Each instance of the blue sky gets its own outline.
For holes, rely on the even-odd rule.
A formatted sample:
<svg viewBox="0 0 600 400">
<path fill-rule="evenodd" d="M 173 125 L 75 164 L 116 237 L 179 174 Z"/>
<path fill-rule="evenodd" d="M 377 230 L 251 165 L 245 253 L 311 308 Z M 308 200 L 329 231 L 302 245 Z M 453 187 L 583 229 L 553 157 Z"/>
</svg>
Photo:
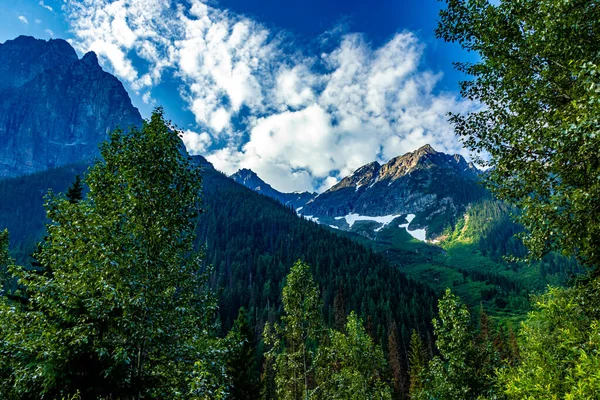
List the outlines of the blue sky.
<svg viewBox="0 0 600 400">
<path fill-rule="evenodd" d="M 144 117 L 157 105 L 164 106 L 169 118 L 185 131 L 184 139 L 190 152 L 203 154 L 221 170 L 231 173 L 240 168 L 251 168 L 279 190 L 323 190 L 360 166 L 375 159 L 385 161 L 428 142 L 440 151 L 465 153 L 447 121 L 446 112 L 465 112 L 474 106 L 459 98 L 457 91 L 460 74 L 453 70 L 452 62 L 471 58 L 456 46 L 436 39 L 434 33 L 438 13 L 443 4 L 436 1 L 347 0 L 343 1 L 310 0 L 285 2 L 273 0 L 236 0 L 175 2 L 167 0 L 42 0 L 0 0 L 0 42 L 25 34 L 45 39 L 62 38 L 69 40 L 81 56 L 91 50 L 97 53 L 103 68 L 120 78 Z"/>
</svg>

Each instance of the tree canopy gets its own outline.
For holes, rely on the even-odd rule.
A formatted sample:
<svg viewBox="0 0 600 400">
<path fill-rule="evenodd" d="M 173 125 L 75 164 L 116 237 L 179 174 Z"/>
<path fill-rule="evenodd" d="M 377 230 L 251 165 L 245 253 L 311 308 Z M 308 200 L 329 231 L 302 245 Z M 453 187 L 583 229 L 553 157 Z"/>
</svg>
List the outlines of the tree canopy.
<svg viewBox="0 0 600 400">
<path fill-rule="evenodd" d="M 0 352 L 2 360 L 11 360 L 1 365 L 0 378 L 3 398 L 58 398 L 78 393 L 85 398 L 147 398 L 206 397 L 206 392 L 218 393 L 225 375 L 217 362 L 220 351 L 212 335 L 216 304 L 214 297 L 206 288 L 207 275 L 202 268 L 202 252 L 193 247 L 196 219 L 200 210 L 200 172 L 182 152 L 177 131 L 164 120 L 162 110 L 158 108 L 140 130 L 133 128 L 127 133 L 117 129 L 101 147 L 102 160 L 92 167 L 85 179 L 89 192 L 86 198 L 77 200 L 50 193 L 47 198 L 48 232 L 36 256 L 40 267 L 32 269 L 14 267 L 9 270 L 19 285 L 14 298 L 0 298 Z"/>
<path fill-rule="evenodd" d="M 480 60 L 469 63 L 456 63 L 458 69 L 466 73 L 469 79 L 461 83 L 461 94 L 480 106 L 468 113 L 451 115 L 457 132 L 472 151 L 479 152 L 481 162 L 489 166 L 489 185 L 498 196 L 515 204 L 522 210 L 519 220 L 525 227 L 524 241 L 535 258 L 553 250 L 576 256 L 588 266 L 600 266 L 600 143 L 598 114 L 600 110 L 600 10 L 594 1 L 521 0 L 493 3 L 486 0 L 445 0 L 446 8 L 441 11 L 437 36 L 458 44 L 468 51 L 476 53 Z"/>
</svg>

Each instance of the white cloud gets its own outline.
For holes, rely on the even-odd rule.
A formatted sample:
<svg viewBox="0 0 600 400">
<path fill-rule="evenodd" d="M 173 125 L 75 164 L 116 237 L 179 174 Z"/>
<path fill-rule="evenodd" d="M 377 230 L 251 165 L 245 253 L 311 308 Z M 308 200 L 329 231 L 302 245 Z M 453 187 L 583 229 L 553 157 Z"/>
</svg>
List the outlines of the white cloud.
<svg viewBox="0 0 600 400">
<path fill-rule="evenodd" d="M 18 18 L 22 23 L 27 24 L 28 24 L 28 20 L 25 16 L 21 15 L 19 16 L 18 17 Z"/>
<path fill-rule="evenodd" d="M 422 66 L 424 46 L 412 32 L 400 32 L 376 49 L 362 34 L 333 32 L 327 34 L 327 46 L 337 43 L 334 50 L 306 49 L 290 51 L 290 34 L 283 32 L 276 32 L 249 18 L 194 0 L 187 5 L 166 0 L 88 0 L 84 3 L 70 0 L 65 7 L 75 34 L 75 46 L 82 52 L 95 51 L 107 65 L 147 101 L 151 100 L 151 91 L 166 74 L 178 82 L 181 98 L 195 117 L 200 134 L 187 130 L 183 141 L 193 153 L 205 153 L 218 169 L 231 173 L 240 168 L 250 168 L 279 190 L 324 190 L 360 166 L 374 160 L 384 161 L 428 143 L 440 151 L 465 154 L 445 116 L 450 111 L 463 111 L 472 106 L 453 93 L 439 93 L 435 88 L 442 76 Z"/>
<path fill-rule="evenodd" d="M 54 36 L 54 32 L 53 31 L 49 29 L 45 29 L 45 33 L 49 36 L 52 37 Z"/>
<path fill-rule="evenodd" d="M 51 12 L 54 12 L 53 8 L 50 6 L 46 4 L 45 3 L 43 0 L 40 0 L 38 4 L 44 8 Z"/>
<path fill-rule="evenodd" d="M 211 143 L 210 135 L 206 132 L 197 133 L 191 130 L 187 130 L 183 132 L 182 139 L 189 153 L 193 155 L 204 154 Z"/>
</svg>

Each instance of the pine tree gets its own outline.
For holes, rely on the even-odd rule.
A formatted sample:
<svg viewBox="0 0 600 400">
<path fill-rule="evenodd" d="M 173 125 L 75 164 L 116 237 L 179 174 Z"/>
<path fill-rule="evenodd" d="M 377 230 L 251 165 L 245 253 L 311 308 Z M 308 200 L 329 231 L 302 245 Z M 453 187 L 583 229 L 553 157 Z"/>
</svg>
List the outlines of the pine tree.
<svg viewBox="0 0 600 400">
<path fill-rule="evenodd" d="M 428 353 L 421 338 L 415 330 L 413 330 L 411 336 L 409 358 L 409 372 L 410 378 L 409 397 L 412 399 L 422 399 L 421 394 L 424 388 L 424 382 L 427 364 L 428 364 Z"/>
<path fill-rule="evenodd" d="M 9 282 L 9 278 L 8 265 L 10 260 L 9 253 L 9 237 L 8 230 L 6 229 L 0 232 L 0 296 L 3 296 L 8 286 Z"/>
<path fill-rule="evenodd" d="M 68 189 L 66 195 L 67 200 L 72 204 L 79 202 L 83 199 L 83 186 L 81 180 L 80 175 L 76 175 L 75 180 L 72 184 Z"/>
<path fill-rule="evenodd" d="M 259 385 L 257 373 L 255 340 L 253 332 L 248 323 L 246 310 L 242 306 L 232 329 L 228 335 L 227 340 L 232 348 L 227 357 L 227 373 L 231 381 L 230 397 L 233 399 L 255 399 L 259 397 Z"/>
<path fill-rule="evenodd" d="M 406 370 L 403 368 L 401 356 L 398 346 L 398 333 L 395 322 L 394 324 L 393 322 L 388 330 L 388 355 L 389 365 L 392 375 L 393 381 L 394 393 L 397 398 L 402 398 L 406 393 Z"/>
<path fill-rule="evenodd" d="M 334 313 L 334 326 L 338 331 L 342 331 L 345 327 L 346 319 L 346 310 L 344 293 L 343 286 L 339 285 L 335 295 L 333 303 Z"/>
</svg>

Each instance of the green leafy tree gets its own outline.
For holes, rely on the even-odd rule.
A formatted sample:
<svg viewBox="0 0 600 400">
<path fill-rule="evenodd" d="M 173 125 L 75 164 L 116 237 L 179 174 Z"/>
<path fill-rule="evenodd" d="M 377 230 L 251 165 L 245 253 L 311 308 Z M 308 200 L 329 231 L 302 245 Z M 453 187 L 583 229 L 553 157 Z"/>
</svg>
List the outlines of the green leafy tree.
<svg viewBox="0 0 600 400">
<path fill-rule="evenodd" d="M 11 361 L 2 374 L 4 380 L 0 385 L 5 397 L 30 398 L 58 398 L 71 396 L 79 392 L 82 398 L 210 398 L 205 389 L 212 387 L 210 394 L 221 390 L 225 374 L 222 353 L 211 333 L 216 305 L 212 295 L 206 288 L 207 276 L 201 265 L 202 254 L 193 247 L 196 218 L 200 210 L 200 173 L 182 153 L 177 131 L 164 120 L 162 109 L 157 109 L 141 129 L 132 128 L 127 134 L 118 129 L 112 133 L 109 141 L 100 147 L 104 161 L 94 164 L 85 180 L 90 192 L 86 199 L 72 202 L 62 196 L 50 193 L 47 199 L 48 233 L 36 257 L 42 267 L 51 270 L 52 274 L 15 267 L 11 272 L 19 281 L 19 293 L 27 302 L 21 305 L 2 297 L 0 305 L 0 358 Z"/>
<path fill-rule="evenodd" d="M 80 175 L 76 175 L 75 179 L 71 186 L 68 189 L 66 195 L 67 200 L 71 203 L 75 203 L 83 199 L 83 187 Z"/>
<path fill-rule="evenodd" d="M 581 296 L 580 289 L 550 288 L 548 292 L 534 300 L 534 309 L 522 324 L 519 335 L 521 361 L 511 368 L 500 369 L 499 381 L 509 399 L 595 399 L 600 391 L 600 326 L 597 316 L 589 310 L 588 295 Z M 600 285 L 595 281 L 593 290 L 598 290 Z"/>
<path fill-rule="evenodd" d="M 258 371 L 255 354 L 256 352 L 254 335 L 247 319 L 247 314 L 244 308 L 241 308 L 237 318 L 232 329 L 227 336 L 227 341 L 231 350 L 228 355 L 227 360 L 227 374 L 231 381 L 230 397 L 233 399 L 255 399 L 259 398 L 259 392 Z"/>
<path fill-rule="evenodd" d="M 473 111 L 451 116 L 457 134 L 462 136 L 470 149 L 490 158 L 483 163 L 489 166 L 489 185 L 496 195 L 517 205 L 522 212 L 518 220 L 527 228 L 523 239 L 533 257 L 538 257 L 549 251 L 558 250 L 568 255 L 574 255 L 586 265 L 600 266 L 600 166 L 599 115 L 600 111 L 600 9 L 595 1 L 525 0 L 493 2 L 482 0 L 445 0 L 446 8 L 441 13 L 436 35 L 479 55 L 477 63 L 457 63 L 459 69 L 473 78 L 461 83 L 462 95 L 482 105 Z"/>
<path fill-rule="evenodd" d="M 423 391 L 417 393 L 416 398 L 430 398 L 446 400 L 457 399 L 472 399 L 492 394 L 494 387 L 493 371 L 495 366 L 488 361 L 492 359 L 485 349 L 475 344 L 470 314 L 465 305 L 461 303 L 459 298 L 447 289 L 445 295 L 439 302 L 439 317 L 433 320 L 434 330 L 436 337 L 436 345 L 439 355 L 434 357 L 429 363 L 426 381 Z"/>
<path fill-rule="evenodd" d="M 361 321 L 353 311 L 348 317 L 344 333 L 334 330 L 330 331 L 328 344 L 319 347 L 317 375 L 317 387 L 314 392 L 315 397 L 322 399 L 353 399 L 357 400 L 386 399 L 392 400 L 392 390 L 389 384 L 384 380 L 384 372 L 387 367 L 381 347 L 375 344 L 366 331 Z"/>
<path fill-rule="evenodd" d="M 310 267 L 304 263 L 299 261 L 294 264 L 286 278 L 286 284 L 282 292 L 282 299 L 284 310 L 281 325 L 275 325 L 275 334 L 268 334 L 269 324 L 265 328 L 265 343 L 271 347 L 268 357 L 273 357 L 277 398 L 282 399 L 301 399 L 310 397 L 313 389 L 314 373 L 313 361 L 315 356 L 319 340 L 323 334 L 322 306 L 319 290 L 310 272 Z"/>
</svg>

